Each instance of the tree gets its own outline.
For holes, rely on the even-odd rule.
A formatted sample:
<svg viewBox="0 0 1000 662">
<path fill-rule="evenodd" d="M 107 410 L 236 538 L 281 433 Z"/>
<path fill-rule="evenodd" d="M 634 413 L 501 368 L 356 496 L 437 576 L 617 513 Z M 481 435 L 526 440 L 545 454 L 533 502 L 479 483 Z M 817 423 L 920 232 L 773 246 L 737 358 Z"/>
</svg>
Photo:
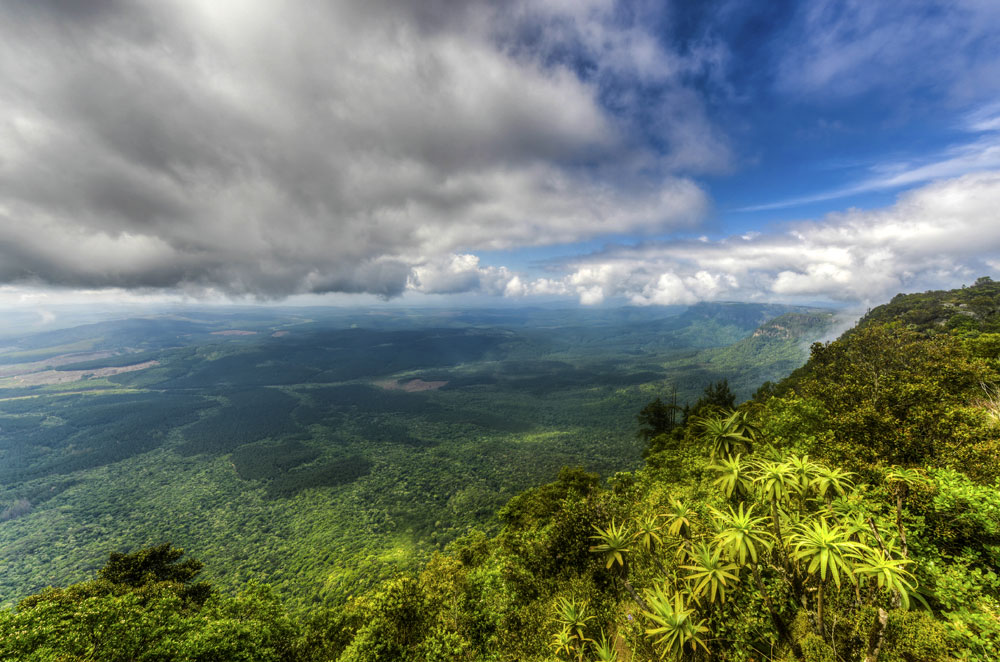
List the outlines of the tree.
<svg viewBox="0 0 1000 662">
<path fill-rule="evenodd" d="M 168 542 L 129 554 L 111 552 L 105 566 L 98 571 L 98 579 L 133 588 L 141 587 L 152 583 L 167 582 L 181 584 L 180 592 L 183 598 L 201 603 L 205 601 L 211 591 L 210 586 L 206 583 L 194 583 L 194 579 L 202 571 L 203 563 L 194 559 L 179 560 L 185 553 L 183 549 L 175 548 Z"/>
<path fill-rule="evenodd" d="M 702 397 L 692 406 L 684 412 L 683 422 L 685 426 L 691 419 L 701 416 L 705 416 L 711 413 L 726 410 L 731 410 L 735 408 L 735 394 L 731 391 L 727 378 L 711 384 L 705 388 Z"/>
<path fill-rule="evenodd" d="M 130 554 L 112 552 L 104 567 L 99 570 L 98 577 L 116 584 L 138 587 L 151 582 L 171 581 L 184 584 L 192 581 L 201 571 L 203 564 L 197 560 L 189 559 L 179 562 L 184 553 L 184 549 L 174 548 L 169 542 L 157 546 L 146 548 Z"/>
<path fill-rule="evenodd" d="M 0 610 L 0 659 L 30 662 L 46 662 L 52 660 L 89 660 L 95 662 L 122 662 L 126 660 L 223 660 L 238 662 L 291 662 L 298 645 L 300 630 L 278 599 L 267 587 L 252 583 L 234 597 L 211 593 L 203 601 L 192 600 L 189 594 L 201 564 L 190 560 L 177 563 L 183 551 L 162 545 L 130 554 L 116 554 L 97 579 L 61 588 L 52 588 L 20 601 L 17 611 Z"/>
<path fill-rule="evenodd" d="M 751 482 L 748 463 L 741 460 L 741 454 L 736 454 L 735 456 L 724 458 L 709 468 L 717 472 L 720 476 L 712 483 L 720 488 L 728 499 L 744 499 L 749 493 Z"/>
<path fill-rule="evenodd" d="M 721 558 L 722 548 L 713 549 L 707 544 L 703 542 L 695 546 L 690 556 L 690 564 L 680 566 L 690 572 L 686 578 L 694 585 L 690 592 L 696 599 L 708 593 L 710 603 L 714 603 L 718 593 L 721 601 L 725 602 L 727 582 L 738 583 L 739 577 L 733 572 L 738 570 L 738 566 Z"/>
<path fill-rule="evenodd" d="M 666 403 L 659 397 L 645 405 L 637 416 L 640 427 L 639 436 L 647 443 L 657 436 L 670 433 L 677 425 L 677 416 L 681 409 L 676 402 L 676 387 L 673 387 L 670 403 Z"/>
<path fill-rule="evenodd" d="M 903 524 L 903 508 L 905 499 L 912 487 L 926 483 L 927 479 L 920 470 L 913 468 L 901 468 L 894 465 L 886 474 L 886 481 L 892 486 L 895 499 L 896 524 L 904 559 L 908 554 L 906 533 Z"/>
<path fill-rule="evenodd" d="M 818 634 L 826 639 L 824 607 L 824 589 L 829 574 L 836 586 L 840 587 L 841 575 L 854 576 L 850 558 L 865 548 L 858 543 L 851 540 L 848 531 L 839 525 L 830 526 L 823 517 L 816 521 L 812 521 L 799 527 L 792 535 L 793 557 L 798 561 L 807 561 L 807 572 L 818 577 L 816 623 Z"/>
</svg>

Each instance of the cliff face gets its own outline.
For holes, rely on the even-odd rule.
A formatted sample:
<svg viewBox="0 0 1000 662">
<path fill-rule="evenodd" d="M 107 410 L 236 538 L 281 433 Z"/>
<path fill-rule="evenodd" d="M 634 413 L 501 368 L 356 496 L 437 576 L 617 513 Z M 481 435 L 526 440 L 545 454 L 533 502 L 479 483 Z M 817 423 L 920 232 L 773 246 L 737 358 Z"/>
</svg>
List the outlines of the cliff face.
<svg viewBox="0 0 1000 662">
<path fill-rule="evenodd" d="M 832 322 L 833 314 L 824 312 L 795 312 L 782 315 L 760 325 L 754 332 L 751 337 L 756 338 L 760 337 L 782 339 L 804 339 L 808 337 L 814 337 L 827 330 Z"/>
</svg>

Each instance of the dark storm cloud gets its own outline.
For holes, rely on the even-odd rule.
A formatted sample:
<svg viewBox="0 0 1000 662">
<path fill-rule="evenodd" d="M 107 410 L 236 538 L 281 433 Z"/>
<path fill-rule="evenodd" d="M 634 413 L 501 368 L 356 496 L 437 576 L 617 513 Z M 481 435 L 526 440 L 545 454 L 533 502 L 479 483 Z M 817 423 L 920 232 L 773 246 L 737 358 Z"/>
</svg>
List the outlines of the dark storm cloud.
<svg viewBox="0 0 1000 662">
<path fill-rule="evenodd" d="M 342 2 L 327 6 L 317 3 L 50 1 L 11 4 L 0 30 L 0 279 L 66 286 L 191 288 L 273 297 L 299 292 L 370 292 L 392 297 L 414 282 L 480 285 L 478 274 L 461 281 L 431 278 L 430 269 L 465 251 L 573 241 L 602 234 L 657 231 L 693 225 L 705 210 L 705 194 L 682 173 L 717 168 L 728 159 L 725 147 L 701 112 L 698 97 L 685 88 L 683 69 L 697 64 L 666 52 L 635 20 L 623 24 L 611 3 Z M 636 128 L 637 101 L 606 104 L 608 76 L 588 74 L 551 55 L 565 47 L 656 89 L 658 99 L 679 99 L 672 115 L 665 104 L 657 118 L 667 149 L 650 149 Z M 527 16 L 558 29 L 528 50 L 511 47 Z"/>
</svg>

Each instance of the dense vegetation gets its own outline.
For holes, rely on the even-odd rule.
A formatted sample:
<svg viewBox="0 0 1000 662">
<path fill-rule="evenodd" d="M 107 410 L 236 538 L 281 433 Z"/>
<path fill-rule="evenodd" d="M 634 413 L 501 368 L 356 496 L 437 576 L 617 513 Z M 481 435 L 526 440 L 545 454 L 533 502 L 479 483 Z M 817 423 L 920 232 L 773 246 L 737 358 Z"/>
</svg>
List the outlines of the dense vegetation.
<svg viewBox="0 0 1000 662">
<path fill-rule="evenodd" d="M 1000 381 L 1000 338 L 995 335 L 1000 289 L 988 281 L 963 291 L 981 303 L 973 325 L 916 324 L 895 299 L 896 318 L 873 310 L 858 327 L 832 343 L 814 346 L 808 365 L 780 383 L 767 386 L 737 409 L 727 383 L 714 381 L 686 411 L 668 392 L 639 410 L 638 425 L 648 443 L 646 467 L 601 479 L 582 468 L 561 470 L 557 481 L 515 495 L 497 514 L 502 527 L 494 536 L 475 529 L 436 553 L 420 571 L 399 574 L 344 602 L 320 604 L 294 616 L 265 588 L 254 584 L 229 597 L 194 581 L 199 565 L 179 562 L 180 552 L 167 546 L 112 558 L 93 580 L 27 598 L 0 616 L 0 656 L 14 659 L 177 660 L 643 660 L 660 658 L 742 660 L 992 660 L 1000 657 L 1000 434 L 995 387 Z M 288 458 L 302 457 L 303 447 L 288 444 Z M 269 450 L 260 462 L 283 462 Z M 913 299 L 916 308 L 937 297 Z"/>
<path fill-rule="evenodd" d="M 805 343 L 824 334 L 830 314 L 758 304 L 705 304 L 686 309 L 438 311 L 255 310 L 181 314 L 85 325 L 2 341 L 0 364 L 0 602 L 9 605 L 50 585 L 65 585 L 90 576 L 110 549 L 136 550 L 168 539 L 206 563 L 205 578 L 222 591 L 234 591 L 253 579 L 267 582 L 285 602 L 299 606 L 340 602 L 402 569 L 421 567 L 432 554 L 476 525 L 497 531 L 496 510 L 522 489 L 552 480 L 564 464 L 580 464 L 605 474 L 640 466 L 643 442 L 634 435 L 633 414 L 669 381 L 676 385 L 679 403 L 695 400 L 704 383 L 730 376 L 734 390 L 746 397 L 765 379 L 775 379 L 803 360 Z M 115 370 L 149 362 L 144 369 L 113 374 Z"/>
</svg>

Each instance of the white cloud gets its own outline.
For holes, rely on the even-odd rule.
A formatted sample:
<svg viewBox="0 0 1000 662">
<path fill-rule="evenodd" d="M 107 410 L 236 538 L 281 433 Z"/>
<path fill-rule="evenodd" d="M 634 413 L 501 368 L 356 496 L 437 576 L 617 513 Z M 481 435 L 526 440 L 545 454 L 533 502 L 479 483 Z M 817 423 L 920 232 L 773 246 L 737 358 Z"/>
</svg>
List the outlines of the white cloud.
<svg viewBox="0 0 1000 662">
<path fill-rule="evenodd" d="M 667 52 L 640 17 L 622 23 L 616 2 L 398 3 L 375 1 L 253 3 L 152 0 L 130 3 L 106 0 L 80 4 L 40 0 L 6 8 L 0 41 L 0 283 L 29 281 L 69 287 L 174 288 L 279 297 L 302 292 L 368 292 L 392 297 L 409 286 L 422 291 L 487 286 L 493 277 L 471 268 L 457 273 L 448 256 L 479 250 L 560 243 L 619 233 L 654 233 L 695 226 L 706 212 L 707 196 L 689 174 L 725 167 L 730 154 L 685 78 L 704 58 Z M 650 123 L 640 100 L 602 102 L 615 76 L 654 85 L 662 152 L 649 150 L 639 128 Z M 591 75 L 557 52 L 602 63 Z M 544 21 L 543 39 L 531 41 L 536 17 Z"/>
<path fill-rule="evenodd" d="M 472 291 L 495 295 L 519 296 L 528 292 L 516 276 L 504 267 L 480 266 L 478 257 L 471 254 L 453 254 L 413 266 L 408 284 L 408 289 L 426 294 L 453 294 Z"/>
<path fill-rule="evenodd" d="M 613 248 L 566 265 L 570 272 L 562 279 L 568 291 L 576 292 L 582 303 L 595 303 L 617 296 L 635 304 L 684 304 L 706 299 L 838 301 L 856 303 L 880 303 L 897 292 L 954 286 L 973 281 L 978 275 L 997 275 L 1000 258 L 1000 170 L 941 181 L 901 195 L 894 206 L 871 210 L 851 210 L 830 215 L 820 221 L 794 224 L 781 232 L 740 235 L 717 241 L 699 240 Z"/>
</svg>

